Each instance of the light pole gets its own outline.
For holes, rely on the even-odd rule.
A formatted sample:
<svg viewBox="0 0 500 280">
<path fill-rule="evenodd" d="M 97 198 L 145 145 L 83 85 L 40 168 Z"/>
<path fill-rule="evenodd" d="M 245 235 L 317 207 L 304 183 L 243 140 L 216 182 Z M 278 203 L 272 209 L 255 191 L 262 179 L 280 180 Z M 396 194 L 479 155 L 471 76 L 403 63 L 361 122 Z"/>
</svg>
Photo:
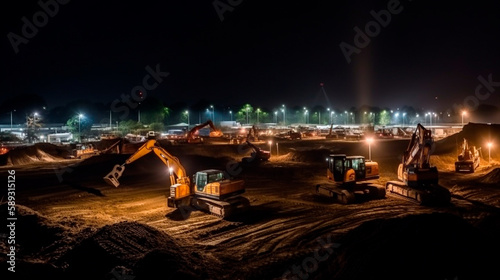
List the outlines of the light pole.
<svg viewBox="0 0 500 280">
<path fill-rule="evenodd" d="M 36 121 L 38 113 L 35 112 L 33 115 L 33 124 L 34 128 L 33 129 L 34 133 L 33 133 L 36 138 Z"/>
<path fill-rule="evenodd" d="M 284 104 L 282 105 L 283 109 L 282 107 L 283 117 L 283 124 L 286 125 L 286 108 Z"/>
<path fill-rule="evenodd" d="M 81 122 L 81 118 L 84 116 L 81 114 L 78 115 L 79 121 L 79 141 L 81 144 L 81 124 L 80 126 Z"/>
<path fill-rule="evenodd" d="M 373 142 L 373 138 L 369 137 L 371 138 L 367 138 L 367 141 L 369 149 L 369 159 L 371 162 L 371 143 Z"/>
<path fill-rule="evenodd" d="M 318 111 L 318 124 L 321 124 L 321 113 L 322 112 Z"/>
<path fill-rule="evenodd" d="M 406 113 L 403 113 L 403 118 L 402 116 L 403 122 L 403 128 L 405 125 L 405 119 Z"/>
<path fill-rule="evenodd" d="M 190 125 L 190 119 L 189 112 L 187 109 L 185 112 L 187 116 L 188 125 Z"/>
<path fill-rule="evenodd" d="M 464 116 L 466 115 L 466 111 L 462 111 L 462 115 L 461 113 L 462 117 L 462 127 L 464 124 Z"/>
<path fill-rule="evenodd" d="M 258 107 L 256 111 L 257 113 L 257 123 L 259 123 L 259 116 L 260 110 Z"/>
<path fill-rule="evenodd" d="M 230 117 L 231 122 L 232 120 L 232 110 L 229 111 Z"/>
<path fill-rule="evenodd" d="M 274 112 L 275 118 L 275 122 L 277 125 L 277 116 L 278 112 L 276 111 Z"/>
<path fill-rule="evenodd" d="M 212 110 L 212 120 L 215 124 L 215 113 L 213 105 L 210 105 L 210 107 Z"/>
<path fill-rule="evenodd" d="M 11 117 L 10 115 L 11 123 L 11 131 L 12 133 L 13 125 L 13 112 L 17 111 L 16 110 L 12 110 L 10 113 Z"/>
<path fill-rule="evenodd" d="M 488 160 L 488 164 L 490 164 L 491 158 L 491 151 L 492 143 L 490 142 L 487 143 L 488 149 L 488 153 L 489 157 Z"/>
</svg>

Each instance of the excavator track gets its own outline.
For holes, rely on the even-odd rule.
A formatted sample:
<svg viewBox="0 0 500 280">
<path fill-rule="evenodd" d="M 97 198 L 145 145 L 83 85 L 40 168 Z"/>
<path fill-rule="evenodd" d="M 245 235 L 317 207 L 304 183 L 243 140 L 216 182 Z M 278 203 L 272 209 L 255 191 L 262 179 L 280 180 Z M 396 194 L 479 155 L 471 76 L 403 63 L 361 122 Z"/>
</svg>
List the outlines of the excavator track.
<svg viewBox="0 0 500 280">
<path fill-rule="evenodd" d="M 417 188 L 408 186 L 402 182 L 396 181 L 388 181 L 386 184 L 386 190 L 387 192 L 406 199 L 420 205 L 435 206 L 444 206 L 448 205 L 451 201 L 451 194 L 449 190 L 439 185 L 434 184 L 424 185 Z"/>
<path fill-rule="evenodd" d="M 192 206 L 200 210 L 211 214 L 219 218 L 224 219 L 240 213 L 248 209 L 250 205 L 250 201 L 246 198 L 241 196 L 237 196 L 226 200 L 217 200 L 209 198 L 203 197 L 192 198 Z"/>
<path fill-rule="evenodd" d="M 384 186 L 382 185 L 371 183 L 357 183 L 352 189 L 348 190 L 340 187 L 340 186 L 333 184 L 316 185 L 316 193 L 330 198 L 334 201 L 341 204 L 350 204 L 354 203 L 359 200 L 367 200 L 380 199 L 385 198 L 386 190 Z"/>
</svg>

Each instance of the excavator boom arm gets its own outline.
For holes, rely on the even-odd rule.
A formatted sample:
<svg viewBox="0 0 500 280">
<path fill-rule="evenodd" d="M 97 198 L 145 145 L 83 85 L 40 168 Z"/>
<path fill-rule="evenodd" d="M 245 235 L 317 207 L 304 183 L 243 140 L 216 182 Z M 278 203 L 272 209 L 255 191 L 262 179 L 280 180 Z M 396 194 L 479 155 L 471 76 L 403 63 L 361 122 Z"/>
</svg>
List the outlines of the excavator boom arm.
<svg viewBox="0 0 500 280">
<path fill-rule="evenodd" d="M 112 185 L 118 187 L 119 183 L 118 180 L 121 176 L 124 170 L 125 166 L 139 159 L 153 151 L 164 164 L 169 168 L 171 179 L 171 184 L 175 184 L 176 180 L 181 180 L 189 185 L 189 177 L 188 177 L 185 169 L 180 162 L 178 158 L 172 155 L 165 150 L 157 144 L 156 140 L 151 139 L 144 144 L 121 165 L 115 165 L 112 171 L 105 176 L 104 179 L 107 183 Z M 172 177 L 175 175 L 176 178 Z"/>
<path fill-rule="evenodd" d="M 416 164 L 421 166 L 429 164 L 430 156 L 430 151 L 432 144 L 432 140 L 431 131 L 427 129 L 420 124 L 418 124 L 416 129 L 412 136 L 411 140 L 403 158 L 403 164 L 406 166 L 413 164 Z"/>
</svg>

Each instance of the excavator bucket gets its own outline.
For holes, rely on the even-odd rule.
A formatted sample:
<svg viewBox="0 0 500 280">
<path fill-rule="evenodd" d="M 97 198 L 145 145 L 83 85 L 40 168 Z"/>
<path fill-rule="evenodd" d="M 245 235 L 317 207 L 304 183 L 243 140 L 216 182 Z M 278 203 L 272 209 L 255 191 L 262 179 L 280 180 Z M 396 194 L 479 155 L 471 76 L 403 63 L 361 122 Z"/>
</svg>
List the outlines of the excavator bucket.
<svg viewBox="0 0 500 280">
<path fill-rule="evenodd" d="M 120 184 L 118 180 L 122 175 L 123 171 L 124 173 L 125 167 L 122 165 L 115 165 L 112 171 L 109 173 L 104 177 L 103 178 L 106 183 L 115 187 L 118 187 Z"/>
</svg>

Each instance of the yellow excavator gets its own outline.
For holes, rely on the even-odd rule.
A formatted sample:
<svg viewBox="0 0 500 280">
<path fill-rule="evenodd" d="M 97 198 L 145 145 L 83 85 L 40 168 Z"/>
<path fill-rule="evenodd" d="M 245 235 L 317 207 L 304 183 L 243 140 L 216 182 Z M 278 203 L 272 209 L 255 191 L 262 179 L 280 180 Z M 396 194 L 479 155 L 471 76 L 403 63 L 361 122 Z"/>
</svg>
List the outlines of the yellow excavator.
<svg viewBox="0 0 500 280">
<path fill-rule="evenodd" d="M 320 195 L 329 197 L 336 202 L 343 204 L 351 204 L 358 200 L 377 199 L 384 198 L 386 193 L 385 187 L 373 181 L 379 178 L 379 167 L 378 163 L 370 160 L 365 160 L 364 156 L 348 156 L 344 154 L 331 154 L 326 158 L 327 164 L 327 175 L 328 183 L 316 185 L 316 193 Z"/>
<path fill-rule="evenodd" d="M 451 197 L 449 190 L 443 187 L 438 184 L 438 172 L 437 167 L 430 165 L 430 158 L 433 144 L 432 131 L 426 128 L 419 123 L 414 132 L 407 148 L 398 167 L 398 181 L 390 181 L 386 182 L 386 190 L 391 193 L 403 198 L 408 199 L 421 205 L 444 205 L 449 204 Z"/>
<path fill-rule="evenodd" d="M 120 184 L 118 180 L 122 175 L 126 166 L 153 151 L 163 163 L 167 166 L 170 177 L 170 191 L 167 200 L 167 206 L 171 208 L 192 207 L 196 209 L 210 213 L 221 218 L 225 218 L 231 216 L 236 209 L 241 210 L 249 206 L 249 200 L 240 195 L 245 192 L 244 180 L 231 180 L 224 171 L 213 169 L 202 170 L 195 173 L 192 179 L 188 176 L 185 169 L 178 158 L 169 153 L 157 143 L 155 139 L 150 139 L 144 144 L 121 165 L 115 165 L 112 171 L 103 177 L 104 181 L 117 188 Z"/>
<path fill-rule="evenodd" d="M 464 137 L 460 150 L 460 152 L 455 163 L 455 172 L 468 172 L 473 173 L 479 167 L 480 163 L 480 156 L 479 152 L 481 148 L 477 148 L 473 145 L 469 145 L 468 141 Z"/>
</svg>

